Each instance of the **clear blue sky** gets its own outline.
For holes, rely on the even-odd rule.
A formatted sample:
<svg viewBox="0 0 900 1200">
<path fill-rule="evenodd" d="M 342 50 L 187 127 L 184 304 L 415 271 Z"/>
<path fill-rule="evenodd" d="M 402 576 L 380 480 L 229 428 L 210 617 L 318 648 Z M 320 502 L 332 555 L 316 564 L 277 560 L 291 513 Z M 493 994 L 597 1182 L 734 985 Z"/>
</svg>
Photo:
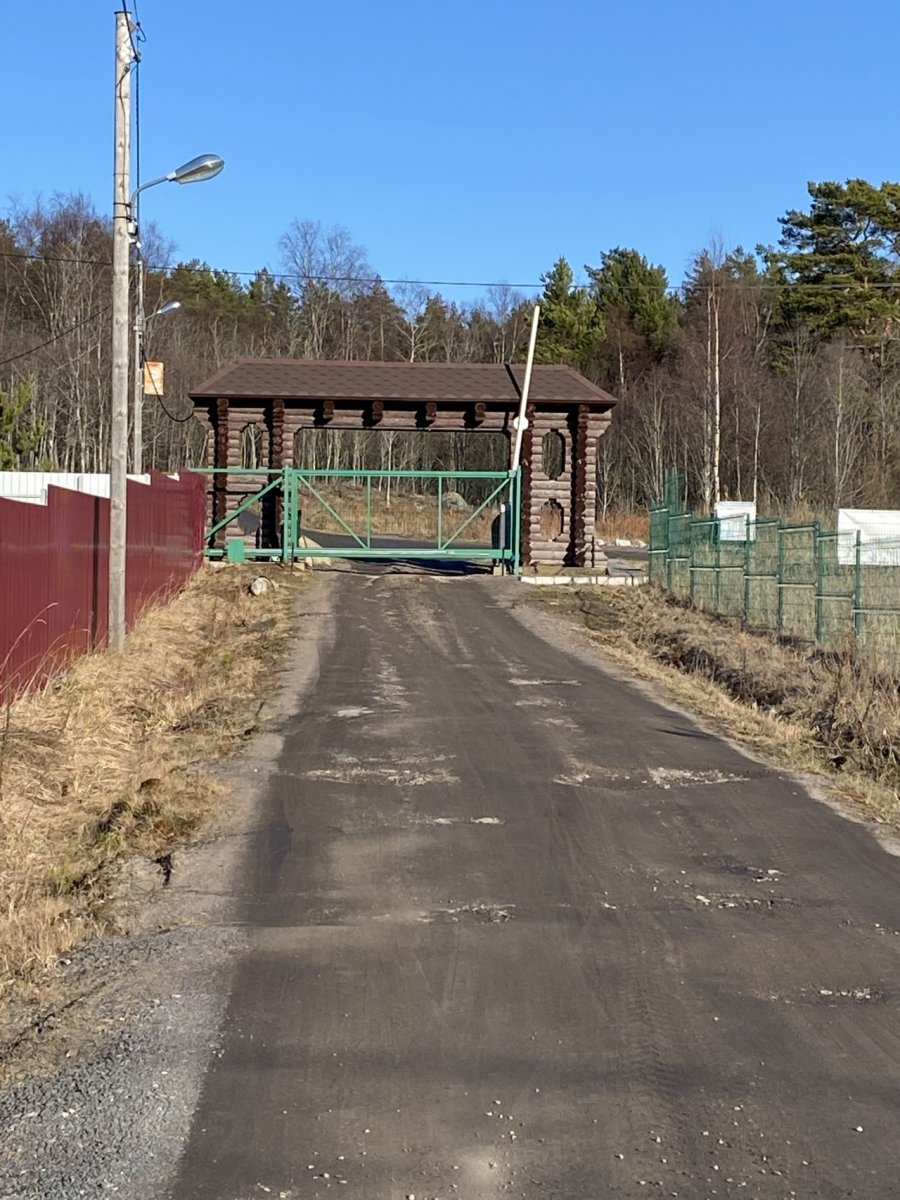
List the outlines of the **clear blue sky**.
<svg viewBox="0 0 900 1200">
<path fill-rule="evenodd" d="M 207 149 L 226 157 L 226 172 L 215 181 L 183 189 L 168 184 L 147 194 L 143 209 L 177 245 L 176 255 L 231 269 L 279 268 L 278 238 L 294 216 L 345 225 L 383 277 L 534 281 L 563 253 L 579 274 L 608 247 L 632 245 L 665 266 L 677 284 L 693 254 L 716 235 L 729 247 L 777 240 L 779 214 L 805 204 L 807 179 L 900 179 L 900 77 L 894 68 L 900 37 L 898 0 L 864 0 L 854 8 L 834 0 L 556 0 L 280 0 L 139 0 L 138 13 L 146 35 L 141 76 L 143 177 L 150 178 Z M 111 208 L 114 0 L 5 0 L 0 15 L 2 137 L 0 199 L 82 189 L 104 213 Z"/>
</svg>

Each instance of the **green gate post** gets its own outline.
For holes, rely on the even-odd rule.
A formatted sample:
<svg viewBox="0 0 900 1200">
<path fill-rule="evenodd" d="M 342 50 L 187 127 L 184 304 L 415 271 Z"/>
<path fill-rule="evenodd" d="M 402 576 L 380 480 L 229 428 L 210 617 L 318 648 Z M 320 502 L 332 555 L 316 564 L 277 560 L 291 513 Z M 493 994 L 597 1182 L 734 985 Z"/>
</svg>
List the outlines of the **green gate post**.
<svg viewBox="0 0 900 1200">
<path fill-rule="evenodd" d="M 744 601 L 743 606 L 745 623 L 750 624 L 751 594 L 751 579 L 752 563 L 750 533 L 750 516 L 745 515 L 745 542 L 744 565 Z"/>
<path fill-rule="evenodd" d="M 854 630 L 856 639 L 860 640 L 862 633 L 862 577 L 861 536 L 861 530 L 856 530 L 855 549 L 854 607 Z"/>
<path fill-rule="evenodd" d="M 443 477 L 439 476 L 437 482 L 437 522 L 436 526 L 437 530 L 437 548 L 442 550 L 442 511 L 443 489 Z"/>
<path fill-rule="evenodd" d="M 714 597 L 714 607 L 716 612 L 721 612 L 721 521 L 717 517 L 713 526 L 713 530 L 715 538 L 715 574 Z"/>
<path fill-rule="evenodd" d="M 291 537 L 291 520 L 290 516 L 292 504 L 291 500 L 290 477 L 290 472 L 288 468 L 284 468 L 282 475 L 282 563 L 292 562 L 293 556 L 293 543 Z"/>
<path fill-rule="evenodd" d="M 513 522 L 513 570 L 517 576 L 520 571 L 520 537 L 521 515 L 521 467 L 519 467 L 514 477 L 512 489 L 514 496 L 514 502 L 510 516 Z"/>
<path fill-rule="evenodd" d="M 824 565 L 824 539 L 820 536 L 819 523 L 813 522 L 813 532 L 815 551 L 816 577 L 816 615 L 815 638 L 817 644 L 821 645 L 824 640 L 825 615 L 824 606 L 824 580 L 825 576 Z"/>
<path fill-rule="evenodd" d="M 367 475 L 366 498 L 366 541 L 367 547 L 371 549 L 372 543 L 372 477 Z"/>
<path fill-rule="evenodd" d="M 779 518 L 777 531 L 778 549 L 778 561 L 777 570 L 778 592 L 777 623 L 777 631 L 780 636 L 784 634 L 784 595 L 785 581 L 784 526 L 783 521 Z"/>
<path fill-rule="evenodd" d="M 300 531 L 299 484 L 296 470 L 292 468 L 290 477 L 291 481 L 291 537 L 292 547 L 295 552 L 299 545 Z"/>
</svg>

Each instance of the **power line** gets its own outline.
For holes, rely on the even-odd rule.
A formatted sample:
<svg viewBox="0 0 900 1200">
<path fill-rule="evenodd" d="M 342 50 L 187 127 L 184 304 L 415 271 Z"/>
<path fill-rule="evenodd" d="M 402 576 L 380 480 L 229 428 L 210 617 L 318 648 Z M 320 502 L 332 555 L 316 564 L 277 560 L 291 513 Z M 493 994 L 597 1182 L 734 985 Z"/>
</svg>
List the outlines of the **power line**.
<svg viewBox="0 0 900 1200">
<path fill-rule="evenodd" d="M 488 282 L 397 278 L 385 278 L 381 276 L 360 276 L 298 273 L 294 272 L 273 272 L 266 268 L 259 268 L 255 270 L 237 270 L 178 262 L 174 267 L 168 264 L 147 264 L 147 270 L 168 274 L 175 270 L 193 273 L 211 272 L 216 274 L 252 279 L 265 274 L 269 279 L 320 282 L 398 285 L 490 288 L 495 287 L 524 288 L 538 288 L 544 285 L 540 282 L 511 283 L 505 280 Z M 111 260 L 75 257 L 56 257 L 20 251 L 0 251 L 0 258 L 17 260 L 105 267 L 111 266 Z M 585 283 L 576 286 L 589 286 Z"/>
<path fill-rule="evenodd" d="M 108 310 L 110 305 L 104 304 L 71 326 L 27 350 L 14 355 L 0 361 L 1 367 L 30 356 L 70 334 L 76 331 Z"/>
<path fill-rule="evenodd" d="M 135 46 L 134 38 L 132 35 L 132 50 L 134 54 L 133 74 L 134 80 L 134 127 L 135 149 L 135 187 L 139 190 L 141 179 L 141 119 L 140 96 L 140 75 L 141 57 Z M 138 22 L 136 30 L 140 31 L 140 26 Z M 138 214 L 133 214 L 136 222 Z M 137 22 L 137 16 L 135 12 L 135 19 Z"/>
<path fill-rule="evenodd" d="M 147 264 L 147 270 L 169 275 L 176 271 L 200 274 L 208 271 L 219 275 L 253 279 L 265 275 L 268 279 L 320 283 L 404 285 L 434 287 L 537 289 L 544 287 L 544 281 L 512 282 L 506 280 L 484 281 L 435 279 L 388 278 L 378 275 L 365 276 L 274 272 L 264 267 L 254 270 L 235 270 L 202 264 L 178 263 L 173 266 L 168 264 Z M 855 291 L 900 289 L 900 278 L 894 280 L 872 281 L 856 287 L 851 283 L 821 281 L 817 282 L 758 280 L 754 281 L 728 279 L 717 285 L 722 290 L 752 291 L 781 289 Z M 76 257 L 50 256 L 27 252 L 0 250 L 0 258 L 36 262 L 105 267 L 111 266 L 111 260 Z M 693 289 L 687 284 L 669 286 L 665 291 L 670 295 L 678 295 L 692 290 L 702 292 L 707 285 L 697 285 Z M 617 285 L 616 291 L 655 290 L 653 284 Z M 592 281 L 576 281 L 572 286 L 581 291 L 592 286 Z"/>
<path fill-rule="evenodd" d="M 140 62 L 141 56 L 137 46 L 146 41 L 146 37 L 143 32 L 139 18 L 137 2 L 135 0 L 132 4 L 133 14 L 133 22 L 129 21 L 129 38 L 133 55 L 136 63 Z M 123 0 L 121 11 L 129 16 L 127 6 L 127 0 Z"/>
</svg>

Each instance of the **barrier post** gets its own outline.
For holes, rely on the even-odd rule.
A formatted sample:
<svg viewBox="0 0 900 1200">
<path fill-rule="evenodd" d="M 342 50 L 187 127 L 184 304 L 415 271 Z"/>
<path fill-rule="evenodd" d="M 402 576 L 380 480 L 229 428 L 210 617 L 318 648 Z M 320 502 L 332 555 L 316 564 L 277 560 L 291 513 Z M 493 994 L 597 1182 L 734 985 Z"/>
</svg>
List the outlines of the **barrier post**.
<svg viewBox="0 0 900 1200">
<path fill-rule="evenodd" d="M 854 597 L 854 610 L 853 615 L 855 636 L 858 641 L 862 634 L 862 566 L 861 543 L 861 530 L 857 529 L 855 539 Z"/>
</svg>

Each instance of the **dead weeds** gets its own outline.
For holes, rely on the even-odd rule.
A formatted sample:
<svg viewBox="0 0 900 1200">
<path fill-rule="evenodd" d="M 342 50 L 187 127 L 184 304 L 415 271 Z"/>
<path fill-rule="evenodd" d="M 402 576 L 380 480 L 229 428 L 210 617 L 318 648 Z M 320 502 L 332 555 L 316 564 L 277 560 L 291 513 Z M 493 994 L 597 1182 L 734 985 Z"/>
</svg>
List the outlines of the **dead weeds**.
<svg viewBox="0 0 900 1200">
<path fill-rule="evenodd" d="M 595 523 L 595 535 L 600 543 L 614 543 L 616 539 L 623 538 L 634 541 L 639 540 L 645 543 L 649 540 L 649 515 L 646 509 L 637 510 L 625 509 L 610 509 L 598 516 Z"/>
<path fill-rule="evenodd" d="M 113 865 L 125 855 L 142 854 L 171 871 L 171 850 L 192 836 L 224 792 L 209 774 L 209 764 L 238 750 L 255 730 L 276 666 L 284 654 L 291 625 L 292 599 L 302 580 L 276 567 L 203 568 L 180 597 L 145 614 L 120 657 L 101 652 L 81 659 L 43 691 L 11 704 L 0 718 L 0 1001 L 32 997 L 57 963 L 104 927 L 103 906 Z M 259 597 L 250 596 L 246 584 L 258 574 L 269 574 L 278 586 Z"/>
<path fill-rule="evenodd" d="M 554 610 L 585 627 L 598 645 L 644 678 L 663 684 L 676 700 L 716 720 L 728 732 L 748 742 L 785 767 L 828 775 L 840 796 L 862 804 L 874 819 L 900 826 L 900 664 L 852 646 L 832 652 L 746 630 L 739 621 L 690 609 L 654 589 L 619 591 L 585 588 L 577 589 L 532 589 L 528 601 Z"/>
</svg>

